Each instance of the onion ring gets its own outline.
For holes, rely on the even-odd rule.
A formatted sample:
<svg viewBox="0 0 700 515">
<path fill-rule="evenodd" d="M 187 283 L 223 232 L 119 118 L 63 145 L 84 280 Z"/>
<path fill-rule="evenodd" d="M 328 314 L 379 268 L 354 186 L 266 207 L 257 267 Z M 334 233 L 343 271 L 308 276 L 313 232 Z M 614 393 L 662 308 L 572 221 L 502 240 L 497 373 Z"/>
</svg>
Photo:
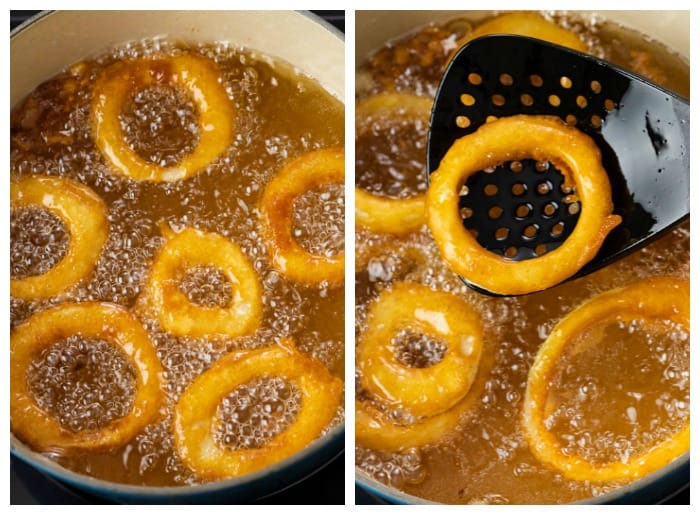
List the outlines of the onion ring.
<svg viewBox="0 0 700 515">
<path fill-rule="evenodd" d="M 582 481 L 597 481 L 634 480 L 656 470 L 690 449 L 690 428 L 689 423 L 666 440 L 653 446 L 644 454 L 631 457 L 626 463 L 621 461 L 602 464 L 593 464 L 577 456 L 563 454 L 559 443 L 547 429 L 544 419 L 548 392 L 558 359 L 567 345 L 579 334 L 592 326 L 613 321 L 649 320 L 660 319 L 674 321 L 689 330 L 690 318 L 690 290 L 688 281 L 669 277 L 657 277 L 603 293 L 584 303 L 560 321 L 540 348 L 529 374 L 524 403 L 522 423 L 526 438 L 534 455 L 541 461 L 562 472 L 567 478 Z"/>
<path fill-rule="evenodd" d="M 344 276 L 344 251 L 332 256 L 313 254 L 302 248 L 296 241 L 292 232 L 294 201 L 296 197 L 314 188 L 330 184 L 344 184 L 344 151 L 340 148 L 328 148 L 307 153 L 287 163 L 266 187 L 260 204 L 261 222 L 267 242 L 267 247 L 272 266 L 286 278 L 296 283 L 309 286 L 325 282 L 334 285 L 342 283 Z"/>
<path fill-rule="evenodd" d="M 234 352 L 221 358 L 208 370 L 198 377 L 182 395 L 177 403 L 173 425 L 175 447 L 182 460 L 201 477 L 212 480 L 236 477 L 253 472 L 284 459 L 301 450 L 318 437 L 335 416 L 343 391 L 342 381 L 332 375 L 319 363 L 299 353 L 290 340 L 282 340 L 279 345 L 246 352 Z M 283 431 L 259 448 L 226 449 L 216 443 L 214 439 L 218 406 L 223 398 L 234 389 L 256 378 L 277 376 L 283 378 L 299 389 L 302 399 L 296 419 Z"/>
<path fill-rule="evenodd" d="M 535 38 L 562 46 L 581 52 L 587 52 L 587 45 L 573 32 L 563 28 L 549 21 L 536 13 L 521 12 L 504 14 L 491 19 L 481 24 L 457 41 L 457 47 L 449 54 L 448 63 L 460 48 L 472 40 L 482 36 L 494 34 L 511 34 Z"/>
<path fill-rule="evenodd" d="M 139 181 L 171 182 L 187 178 L 197 174 L 226 150 L 232 139 L 234 127 L 234 110 L 221 81 L 221 74 L 213 61 L 200 56 L 185 54 L 172 57 L 142 58 L 126 62 L 120 61 L 109 66 L 98 79 L 93 93 L 92 112 L 92 130 L 95 143 L 114 171 L 126 177 Z M 198 107 L 200 137 L 198 146 L 175 166 L 163 167 L 143 160 L 126 144 L 119 117 L 134 85 L 144 87 L 165 82 L 187 91 Z"/>
<path fill-rule="evenodd" d="M 430 178 L 427 204 L 428 224 L 443 257 L 450 269 L 466 278 L 472 283 L 491 292 L 505 295 L 528 293 L 548 288 L 570 277 L 595 256 L 607 235 L 621 220 L 619 216 L 611 214 L 613 209 L 609 179 L 601 163 L 600 150 L 587 135 L 567 125 L 557 117 L 545 116 L 516 115 L 502 118 L 482 126 L 476 132 L 456 140 Z M 527 158 L 551 162 L 564 174 L 566 186 L 575 186 L 581 202 L 581 214 L 573 231 L 560 247 L 539 257 L 521 261 L 511 261 L 487 250 L 463 226 L 458 207 L 459 193 L 467 178 L 483 169 L 508 161 Z"/>
<path fill-rule="evenodd" d="M 399 406 L 415 417 L 430 417 L 450 409 L 469 391 L 476 374 L 483 344 L 483 333 L 480 317 L 466 301 L 451 294 L 434 290 L 426 286 L 406 282 L 394 284 L 390 289 L 383 291 L 370 307 L 366 330 L 361 334 L 357 350 L 357 361 L 362 387 L 387 406 Z M 443 358 L 436 364 L 423 368 L 410 367 L 397 359 L 392 339 L 401 329 L 411 329 L 418 333 L 432 336 L 440 340 L 447 348 Z"/>
<path fill-rule="evenodd" d="M 419 230 L 426 223 L 425 212 L 425 194 L 420 194 L 404 199 L 392 198 L 374 195 L 356 186 L 355 191 L 355 219 L 357 226 L 376 232 L 401 235 Z M 393 93 L 380 93 L 360 102 L 356 105 L 356 126 L 358 133 L 368 130 L 375 124 L 385 125 L 397 120 L 423 120 L 428 124 L 432 107 L 432 100 L 414 95 Z"/>
<path fill-rule="evenodd" d="M 115 304 L 86 302 L 82 303 L 69 303 L 35 314 L 11 333 L 10 378 L 11 393 L 10 404 L 12 432 L 40 452 L 58 449 L 68 455 L 86 451 L 96 452 L 111 449 L 127 443 L 147 425 L 159 417 L 159 410 L 164 401 L 164 395 L 161 383 L 162 367 L 147 333 L 135 318 L 124 308 Z M 74 334 L 106 341 L 119 348 L 129 360 L 135 371 L 136 393 L 131 410 L 126 416 L 113 420 L 105 427 L 74 432 L 62 426 L 59 421 L 37 405 L 28 388 L 26 377 L 26 372 L 33 358 L 46 348 L 58 341 Z"/>
<path fill-rule="evenodd" d="M 99 257 L 109 232 L 107 209 L 100 197 L 85 185 L 69 179 L 53 177 L 40 177 L 36 176 L 11 181 L 11 209 L 19 209 L 31 206 L 38 206 L 59 217 L 65 224 L 70 236 L 68 248 L 63 259 L 46 273 L 21 279 L 11 279 L 11 296 L 24 299 L 33 299 L 53 297 L 65 291 L 91 274 Z"/>
<path fill-rule="evenodd" d="M 212 335 L 240 336 L 253 333 L 260 325 L 262 317 L 262 291 L 256 273 L 247 257 L 236 244 L 218 234 L 205 232 L 192 228 L 187 228 L 177 234 L 163 225 L 163 232 L 167 240 L 155 260 L 141 303 L 155 309 L 159 322 L 164 329 L 177 336 L 205 337 Z M 208 307 L 195 304 L 178 288 L 185 271 L 199 265 L 218 267 L 232 285 L 232 299 L 227 307 Z"/>
<path fill-rule="evenodd" d="M 493 360 L 492 353 L 482 351 L 482 327 L 477 314 L 461 299 L 445 292 L 437 292 L 425 286 L 406 283 L 396 283 L 391 291 L 382 293 L 371 309 L 369 322 L 379 330 L 368 335 L 381 337 L 378 351 L 370 347 L 376 340 L 367 340 L 367 333 L 363 334 L 357 356 L 358 368 L 362 371 L 361 384 L 380 401 L 389 400 L 388 408 L 399 407 L 416 419 L 413 423 L 401 424 L 367 400 L 355 400 L 355 426 L 357 443 L 367 448 L 400 451 L 437 442 L 463 422 L 466 415 L 474 412 L 473 408 L 490 373 Z M 403 327 L 416 327 L 421 331 L 436 335 L 449 346 L 445 358 L 440 363 L 424 369 L 411 369 L 397 362 L 388 349 L 391 335 L 399 325 Z M 469 334 L 466 345 L 472 347 L 471 352 L 460 353 L 465 334 Z M 444 398 L 440 382 L 444 380 L 447 387 Z M 421 418 L 415 417 L 416 413 L 433 413 Z M 429 393 L 423 396 L 420 388 L 425 388 Z M 383 312 L 385 304 L 389 304 L 387 314 Z M 417 383 L 408 383 L 415 376 Z M 398 377 L 390 377 L 394 370 Z M 374 378 L 365 377 L 374 372 Z"/>
</svg>

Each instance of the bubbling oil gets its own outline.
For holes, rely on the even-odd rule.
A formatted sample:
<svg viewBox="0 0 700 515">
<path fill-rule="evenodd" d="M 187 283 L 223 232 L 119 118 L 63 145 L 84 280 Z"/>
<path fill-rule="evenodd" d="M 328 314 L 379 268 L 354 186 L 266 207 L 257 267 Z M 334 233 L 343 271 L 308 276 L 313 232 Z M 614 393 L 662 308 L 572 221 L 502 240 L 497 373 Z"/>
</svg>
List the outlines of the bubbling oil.
<svg viewBox="0 0 700 515">
<path fill-rule="evenodd" d="M 89 186 L 103 199 L 109 211 L 110 234 L 92 275 L 59 298 L 32 301 L 12 298 L 10 312 L 13 329 L 37 312 L 66 301 L 107 301 L 133 308 L 146 283 L 154 258 L 166 241 L 160 229 L 164 225 L 177 232 L 188 226 L 222 235 L 239 245 L 253 266 L 262 287 L 264 310 L 261 328 L 251 336 L 203 338 L 175 337 L 163 330 L 152 313 L 138 313 L 164 369 L 164 387 L 167 401 L 161 417 L 124 446 L 111 451 L 66 457 L 52 452 L 49 456 L 74 471 L 118 482 L 159 486 L 196 483 L 201 480 L 181 463 L 174 448 L 171 430 L 173 408 L 184 390 L 226 352 L 269 346 L 283 337 L 292 337 L 301 352 L 324 363 L 335 376 L 344 377 L 344 288 L 322 284 L 317 287 L 301 287 L 288 281 L 270 266 L 260 228 L 258 205 L 265 186 L 287 161 L 313 150 L 344 145 L 344 105 L 315 82 L 284 63 L 227 43 L 195 44 L 160 38 L 132 42 L 118 47 L 97 58 L 77 64 L 36 88 L 12 113 L 10 163 L 13 176 L 51 175 L 73 179 Z M 200 54 L 216 62 L 235 114 L 235 135 L 226 152 L 191 179 L 169 183 L 134 182 L 113 172 L 94 144 L 90 128 L 91 89 L 102 70 L 116 61 L 184 53 Z M 161 86 L 132 91 L 119 119 L 128 144 L 142 159 L 167 166 L 175 163 L 195 148 L 199 140 L 196 106 L 184 92 Z M 330 189 L 319 202 L 302 202 L 298 226 L 304 216 L 313 229 L 316 247 L 335 252 L 343 238 L 343 193 Z M 210 306 L 228 305 L 232 286 L 216 267 L 194 267 L 177 279 L 180 290 L 195 304 Z M 36 251 L 11 252 L 11 268 L 16 275 L 45 266 L 47 254 L 60 256 L 60 244 L 43 242 L 45 237 L 60 241 L 63 229 L 53 222 L 42 227 Z M 25 225 L 22 212 L 13 213 L 12 249 L 23 247 L 33 225 Z M 70 416 L 94 425 L 103 419 L 72 411 Z M 99 347 L 103 366 L 118 361 L 106 348 Z M 293 401 L 286 400 L 283 420 L 294 419 Z M 328 429 L 343 421 L 342 405 Z M 281 392 L 273 384 L 262 399 Z M 45 394 L 47 405 L 59 405 L 52 395 Z M 102 409 L 116 418 L 123 411 Z M 237 429 L 228 436 L 241 441 Z M 20 264 L 29 255 L 30 266 Z"/>
<path fill-rule="evenodd" d="M 411 281 L 458 295 L 470 303 L 480 315 L 484 326 L 484 355 L 494 358 L 478 401 L 452 434 L 438 443 L 398 453 L 356 447 L 356 463 L 362 473 L 417 497 L 445 503 L 497 504 L 518 503 L 565 503 L 600 495 L 621 486 L 622 482 L 593 483 L 573 481 L 538 461 L 530 451 L 519 422 L 528 374 L 538 350 L 557 322 L 586 300 L 611 289 L 653 276 L 689 277 L 689 224 L 685 222 L 645 247 L 596 272 L 548 290 L 524 296 L 499 298 L 481 295 L 465 286 L 444 264 L 427 227 L 402 238 L 360 231 L 356 232 L 356 335 L 365 331 L 369 303 L 396 281 Z M 619 325 L 609 324 L 575 354 L 562 357 L 552 393 L 554 410 L 546 422 L 567 451 L 600 462 L 612 459 L 624 461 L 670 435 L 689 420 L 689 344 L 687 331 L 668 322 L 637 320 Z M 427 27 L 383 46 L 358 69 L 357 101 L 379 92 L 398 91 L 426 96 L 434 95 L 440 78 L 435 60 L 421 63 L 421 53 L 430 39 L 434 42 L 425 53 L 446 58 L 459 36 L 485 17 L 482 13 Z M 688 94 L 688 63 L 658 43 L 595 16 L 587 20 L 558 12 L 544 15 L 579 34 L 592 53 L 640 73 L 662 77 L 666 86 L 682 94 Z M 387 184 L 394 180 L 390 168 L 411 159 L 423 163 L 424 155 L 412 152 L 380 162 L 377 158 L 371 174 L 362 177 L 362 185 Z M 377 149 L 390 148 L 391 134 L 376 133 L 376 141 L 363 142 Z M 393 405 L 387 414 L 399 422 L 410 422 Z M 356 373 L 357 398 L 367 398 Z M 370 168 L 358 163 L 358 175 Z"/>
<path fill-rule="evenodd" d="M 11 242 L 10 251 L 11 275 L 12 279 L 21 279 L 46 273 L 58 263 L 66 254 L 69 244 L 69 232 L 61 219 L 49 211 L 39 208 L 27 207 L 14 210 L 11 215 L 10 226 Z"/>
<path fill-rule="evenodd" d="M 274 437 L 282 432 L 294 421 L 301 404 L 301 394 L 298 389 L 280 377 L 262 377 L 240 386 L 222 400 L 218 408 L 216 417 L 218 421 L 215 436 L 220 445 L 233 449 L 260 448 Z"/>
</svg>

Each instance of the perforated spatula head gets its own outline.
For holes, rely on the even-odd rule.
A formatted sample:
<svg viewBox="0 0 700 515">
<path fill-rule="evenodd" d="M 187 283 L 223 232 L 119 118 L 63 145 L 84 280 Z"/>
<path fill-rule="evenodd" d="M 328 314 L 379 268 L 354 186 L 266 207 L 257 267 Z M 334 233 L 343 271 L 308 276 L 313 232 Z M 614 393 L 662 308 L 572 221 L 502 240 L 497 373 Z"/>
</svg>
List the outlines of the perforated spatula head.
<svg viewBox="0 0 700 515">
<path fill-rule="evenodd" d="M 492 117 L 504 117 L 518 114 L 555 115 L 590 136 L 601 151 L 603 165 L 609 177 L 613 193 L 614 213 L 622 217 L 622 223 L 610 233 L 594 259 L 584 266 L 574 277 L 585 275 L 646 244 L 689 216 L 689 105 L 688 101 L 642 78 L 599 59 L 535 39 L 518 36 L 499 35 L 483 37 L 472 41 L 459 50 L 447 68 L 437 92 L 431 119 L 427 165 L 428 175 L 436 170 L 441 160 L 454 141 L 475 131 Z M 477 173 L 468 179 L 459 205 L 465 228 L 477 233 L 477 240 L 484 248 L 512 260 L 530 259 L 557 248 L 574 229 L 581 208 L 575 196 L 563 187 L 563 177 L 552 164 L 525 160 L 505 163 L 492 170 Z M 489 292 L 470 284 L 483 293 Z"/>
</svg>

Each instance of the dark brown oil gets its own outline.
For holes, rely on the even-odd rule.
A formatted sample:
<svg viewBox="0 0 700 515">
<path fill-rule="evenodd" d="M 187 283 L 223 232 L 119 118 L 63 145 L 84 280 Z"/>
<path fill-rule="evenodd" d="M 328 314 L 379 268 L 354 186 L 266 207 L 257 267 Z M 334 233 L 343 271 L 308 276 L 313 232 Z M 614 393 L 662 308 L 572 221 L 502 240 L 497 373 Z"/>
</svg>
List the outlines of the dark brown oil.
<svg viewBox="0 0 700 515">
<path fill-rule="evenodd" d="M 108 301 L 132 308 L 144 286 L 155 255 L 164 242 L 159 223 L 177 229 L 192 226 L 222 235 L 238 244 L 253 265 L 263 289 L 264 315 L 261 327 L 252 337 L 209 339 L 177 338 L 162 330 L 155 320 L 142 318 L 165 371 L 166 415 L 164 421 L 149 425 L 127 445 L 109 452 L 68 457 L 52 455 L 59 463 L 75 471 L 118 482 L 152 485 L 192 484 L 200 480 L 180 462 L 173 448 L 170 426 L 173 406 L 184 389 L 222 355 L 234 349 L 264 347 L 285 336 L 292 337 L 302 352 L 324 363 L 335 376 L 344 376 L 344 287 L 301 287 L 291 283 L 271 268 L 259 224 L 258 202 L 266 185 L 288 160 L 314 149 L 344 145 L 344 106 L 319 85 L 286 64 L 228 44 L 191 45 L 167 40 L 147 40 L 120 47 L 97 59 L 81 63 L 39 86 L 11 113 L 11 167 L 12 176 L 51 175 L 74 179 L 92 188 L 109 208 L 110 234 L 93 274 L 60 300 L 30 302 L 11 298 L 11 324 L 14 328 L 34 313 L 65 301 Z M 129 181 L 112 172 L 94 145 L 90 129 L 91 87 L 104 67 L 117 60 L 156 54 L 168 55 L 190 51 L 214 59 L 222 73 L 224 86 L 235 109 L 235 136 L 226 153 L 193 178 L 174 183 L 150 183 Z M 120 118 L 128 142 L 142 158 L 165 166 L 176 162 L 198 143 L 197 112 L 188 95 L 162 87 L 133 93 Z M 329 188 L 318 202 L 300 200 L 294 224 L 305 228 L 304 219 L 313 227 L 314 241 L 307 245 L 331 254 L 338 252 L 343 238 L 344 198 L 342 188 Z M 14 222 L 23 218 L 13 212 L 12 277 L 39 270 L 34 263 L 61 251 L 62 227 L 54 223 L 56 235 L 28 236 L 20 243 L 22 233 L 33 229 Z M 190 270 L 180 286 L 193 303 L 211 306 L 225 304 L 232 293 L 220 271 L 204 267 Z M 261 401 L 286 424 L 295 417 L 293 394 L 287 386 L 250 385 L 231 393 L 237 405 Z M 222 402 L 222 441 L 250 446 L 262 444 L 271 435 L 253 428 L 262 419 L 253 408 L 243 429 L 235 427 L 235 417 L 245 416 Z M 84 387 L 69 389 L 64 396 L 82 395 Z M 341 405 L 332 425 L 342 421 L 343 410 Z M 99 364 L 110 367 L 119 355 Z M 40 372 L 52 369 L 47 365 L 35 367 Z M 28 258 L 36 268 L 19 263 Z M 104 408 L 112 401 L 108 398 L 100 400 Z"/>
<path fill-rule="evenodd" d="M 592 274 L 542 292 L 519 297 L 499 298 L 484 296 L 468 288 L 442 262 L 428 229 L 399 238 L 359 231 L 356 235 L 356 332 L 363 332 L 368 303 L 393 282 L 407 279 L 464 297 L 480 312 L 485 328 L 485 349 L 495 360 L 473 416 L 445 441 L 399 454 L 356 447 L 357 467 L 378 480 L 417 497 L 448 503 L 566 503 L 610 492 L 622 483 L 595 483 L 572 481 L 537 460 L 529 450 L 519 423 L 529 370 L 539 347 L 556 323 L 584 301 L 602 292 L 649 277 L 665 275 L 689 278 L 689 223 L 685 223 L 653 243 Z M 569 452 L 578 452 L 595 462 L 629 457 L 680 428 L 689 419 L 689 342 L 686 330 L 672 325 L 636 323 L 606 326 L 594 345 L 573 346 L 584 350 L 564 356 L 555 384 L 557 410 L 553 415 L 553 432 Z M 432 36 L 440 43 L 431 46 L 433 58 L 441 53 L 445 59 L 464 29 L 484 18 L 484 13 L 429 27 L 391 42 L 367 59 L 358 71 L 358 100 L 382 91 L 399 91 L 427 96 L 434 95 L 439 78 L 434 61 L 422 66 L 419 51 Z M 650 77 L 686 96 L 689 90 L 689 64 L 665 47 L 641 35 L 596 18 L 590 22 L 559 13 L 552 18 L 580 34 L 592 53 Z M 379 175 L 396 163 L 389 161 L 374 170 Z M 418 150 L 411 158 L 421 159 Z M 374 142 L 377 149 L 386 143 Z"/>
</svg>

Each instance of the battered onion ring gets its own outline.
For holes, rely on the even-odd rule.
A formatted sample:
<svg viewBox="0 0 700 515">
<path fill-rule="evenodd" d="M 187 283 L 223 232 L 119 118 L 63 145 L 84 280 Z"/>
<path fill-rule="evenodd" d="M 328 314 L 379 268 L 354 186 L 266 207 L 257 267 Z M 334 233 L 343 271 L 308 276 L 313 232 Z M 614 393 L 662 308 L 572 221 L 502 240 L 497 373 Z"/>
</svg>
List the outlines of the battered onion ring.
<svg viewBox="0 0 700 515">
<path fill-rule="evenodd" d="M 298 196 L 310 190 L 326 185 L 344 183 L 344 151 L 340 148 L 328 148 L 307 153 L 287 163 L 265 188 L 261 203 L 261 222 L 267 242 L 268 253 L 273 267 L 289 280 L 306 286 L 315 285 L 324 281 L 334 285 L 342 283 L 344 276 L 344 252 L 337 253 L 333 257 L 309 253 L 297 243 L 292 233 L 294 201 Z"/>
<path fill-rule="evenodd" d="M 236 244 L 218 234 L 205 232 L 192 228 L 187 228 L 176 234 L 163 225 L 163 232 L 167 240 L 156 258 L 141 302 L 155 309 L 160 325 L 169 332 L 177 336 L 203 337 L 213 335 L 239 336 L 252 333 L 259 327 L 262 317 L 262 291 L 254 269 L 246 256 Z M 185 272 L 193 267 L 209 265 L 218 268 L 232 285 L 232 299 L 227 307 L 207 307 L 192 303 L 179 287 Z"/>
<path fill-rule="evenodd" d="M 173 428 L 175 447 L 182 461 L 204 479 L 213 480 L 235 477 L 250 473 L 284 459 L 301 450 L 317 438 L 335 416 L 343 391 L 342 381 L 329 373 L 323 366 L 299 353 L 290 340 L 283 340 L 279 345 L 247 352 L 234 352 L 218 360 L 210 369 L 199 376 L 180 398 L 176 407 Z M 217 423 L 217 408 L 224 397 L 241 385 L 260 377 L 281 377 L 299 389 L 301 396 L 300 408 L 293 423 L 260 448 L 226 449 L 216 443 L 214 434 Z"/>
<path fill-rule="evenodd" d="M 547 429 L 544 419 L 549 389 L 558 359 L 566 347 L 580 334 L 593 326 L 617 321 L 648 320 L 669 320 L 682 325 L 689 331 L 690 315 L 690 290 L 688 281 L 674 278 L 660 277 L 642 281 L 598 295 L 573 311 L 557 324 L 548 338 L 541 346 L 529 374 L 525 397 L 522 423 L 526 438 L 534 455 L 541 461 L 557 469 L 570 479 L 584 481 L 597 481 L 634 480 L 658 469 L 690 449 L 690 425 L 686 425 L 668 439 L 653 446 L 646 453 L 632 457 L 626 464 L 620 461 L 603 464 L 590 463 L 579 457 L 562 454 L 560 443 Z"/>
<path fill-rule="evenodd" d="M 473 30 L 458 40 L 456 48 L 452 51 L 448 58 L 448 63 L 457 51 L 468 42 L 482 36 L 494 34 L 511 34 L 530 37 L 567 47 L 580 52 L 587 52 L 587 46 L 576 34 L 547 20 L 537 13 L 511 13 L 498 16 L 479 25 Z"/>
<path fill-rule="evenodd" d="M 10 404 L 12 432 L 39 452 L 59 449 L 68 455 L 86 451 L 95 452 L 111 449 L 127 443 L 147 425 L 159 417 L 159 410 L 164 401 L 164 396 L 161 383 L 163 371 L 155 350 L 146 332 L 136 319 L 125 309 L 115 304 L 90 302 L 86 303 L 69 303 L 35 314 L 11 333 L 11 383 L 11 395 Z M 129 360 L 135 371 L 136 392 L 131 411 L 123 417 L 113 420 L 105 427 L 74 432 L 64 427 L 47 412 L 37 405 L 28 388 L 26 377 L 26 372 L 32 361 L 43 350 L 60 340 L 79 333 L 85 339 L 94 338 L 106 341 L 119 348 Z"/>
<path fill-rule="evenodd" d="M 567 125 L 557 117 L 517 115 L 502 118 L 480 127 L 476 132 L 456 140 L 430 178 L 427 203 L 428 224 L 444 259 L 450 268 L 474 284 L 491 292 L 505 295 L 528 293 L 549 288 L 570 277 L 594 257 L 607 235 L 622 220 L 618 215 L 612 215 L 613 205 L 608 177 L 601 163 L 600 151 L 588 136 Z M 483 169 L 509 161 L 528 158 L 551 162 L 563 173 L 567 187 L 575 186 L 581 202 L 581 213 L 573 231 L 560 247 L 539 257 L 521 261 L 511 261 L 487 250 L 463 226 L 458 207 L 460 190 L 468 178 Z"/>
<path fill-rule="evenodd" d="M 454 295 L 434 290 L 426 286 L 408 282 L 394 284 L 390 289 L 384 290 L 370 306 L 367 322 L 367 328 L 360 337 L 357 352 L 357 361 L 362 387 L 385 405 L 400 407 L 415 417 L 430 417 L 450 409 L 467 394 L 475 378 L 483 344 L 483 333 L 480 317 L 466 301 Z M 443 358 L 436 364 L 423 368 L 410 367 L 397 359 L 392 339 L 401 329 L 410 329 L 418 333 L 432 336 L 442 342 L 447 348 Z"/>
<path fill-rule="evenodd" d="M 186 54 L 171 57 L 143 58 L 130 61 L 119 61 L 109 66 L 98 79 L 93 93 L 92 112 L 92 132 L 96 145 L 117 173 L 137 181 L 177 181 L 195 175 L 223 153 L 231 142 L 234 128 L 234 110 L 221 81 L 221 74 L 213 61 L 200 56 Z M 134 86 L 144 87 L 165 83 L 187 91 L 199 109 L 199 127 L 200 137 L 198 145 L 192 153 L 183 157 L 176 166 L 164 167 L 144 160 L 126 143 L 119 119 L 123 107 L 133 90 Z"/>
<path fill-rule="evenodd" d="M 48 211 L 57 216 L 63 221 L 70 236 L 68 248 L 64 257 L 51 269 L 44 274 L 18 279 L 11 279 L 11 296 L 25 299 L 49 298 L 64 292 L 92 273 L 108 235 L 109 227 L 106 207 L 98 195 L 86 186 L 72 180 L 54 177 L 30 177 L 11 182 L 11 209 L 19 209 L 31 206 L 37 206 Z"/>
<path fill-rule="evenodd" d="M 355 418 L 356 442 L 366 448 L 401 452 L 411 448 L 424 446 L 438 442 L 465 422 L 468 417 L 473 415 L 484 386 L 490 374 L 494 359 L 494 354 L 489 352 L 483 352 L 480 361 L 477 373 L 469 392 L 452 408 L 440 414 L 431 417 L 420 419 L 413 424 L 403 425 L 398 424 L 368 401 L 355 401 Z"/>
<path fill-rule="evenodd" d="M 419 230 L 426 223 L 425 212 L 425 195 L 421 194 L 405 199 L 391 198 L 375 195 L 356 187 L 355 192 L 355 220 L 357 225 L 375 232 L 402 235 Z M 377 124 L 387 125 L 397 120 L 423 120 L 428 124 L 433 100 L 409 94 L 383 93 L 371 97 L 358 103 L 356 107 L 356 128 L 358 132 L 369 130 L 372 125 Z"/>
<path fill-rule="evenodd" d="M 377 330 L 369 335 L 385 338 L 380 342 L 367 339 L 367 333 L 363 334 L 357 360 L 363 386 L 380 400 L 390 399 L 389 411 L 392 407 L 406 408 L 407 414 L 414 415 L 418 412 L 434 414 L 404 425 L 400 424 L 367 400 L 355 400 L 356 441 L 366 448 L 400 451 L 437 442 L 460 425 L 468 414 L 473 413 L 473 405 L 477 402 L 493 364 L 493 353 L 482 351 L 482 328 L 479 318 L 464 301 L 450 294 L 434 291 L 424 286 L 406 283 L 396 283 L 390 292 L 383 292 L 371 309 L 368 323 Z M 399 324 L 403 327 L 414 327 L 423 332 L 435 335 L 450 346 L 443 361 L 425 369 L 410 369 L 397 362 L 386 345 Z M 473 349 L 464 356 L 456 352 L 461 346 L 460 331 L 464 331 L 473 338 L 467 343 Z M 375 352 L 368 346 L 378 342 L 382 348 Z M 444 398 L 440 387 L 443 380 L 447 388 Z M 418 381 L 417 385 L 408 383 L 414 375 Z M 391 378 L 392 369 L 402 376 Z M 428 389 L 428 395 L 422 396 L 421 388 Z M 366 377 L 374 371 L 376 379 Z M 382 325 L 395 326 L 386 331 Z M 409 306 L 403 309 L 402 301 Z M 411 315 L 410 306 L 415 307 Z M 421 399 L 426 403 L 420 407 Z M 386 307 L 389 313 L 382 313 Z"/>
</svg>

